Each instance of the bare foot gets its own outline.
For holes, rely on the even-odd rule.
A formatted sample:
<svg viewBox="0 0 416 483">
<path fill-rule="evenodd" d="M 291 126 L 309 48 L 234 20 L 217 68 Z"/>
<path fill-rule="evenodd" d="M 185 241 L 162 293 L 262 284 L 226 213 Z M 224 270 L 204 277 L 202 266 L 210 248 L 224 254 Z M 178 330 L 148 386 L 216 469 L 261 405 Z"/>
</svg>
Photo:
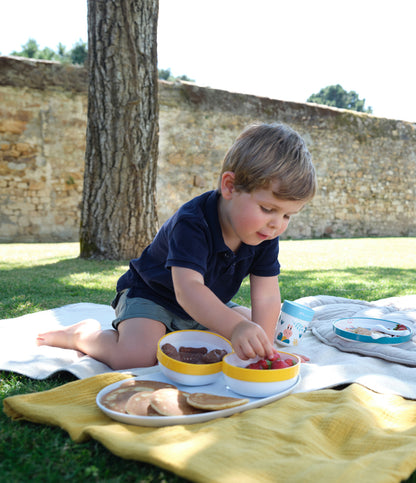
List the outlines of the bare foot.
<svg viewBox="0 0 416 483">
<path fill-rule="evenodd" d="M 101 325 L 97 320 L 91 319 L 87 319 L 76 324 L 60 329 L 38 334 L 36 341 L 37 345 L 40 346 L 44 345 L 69 349 L 78 349 L 77 344 L 80 339 L 87 335 L 101 330 Z"/>
</svg>

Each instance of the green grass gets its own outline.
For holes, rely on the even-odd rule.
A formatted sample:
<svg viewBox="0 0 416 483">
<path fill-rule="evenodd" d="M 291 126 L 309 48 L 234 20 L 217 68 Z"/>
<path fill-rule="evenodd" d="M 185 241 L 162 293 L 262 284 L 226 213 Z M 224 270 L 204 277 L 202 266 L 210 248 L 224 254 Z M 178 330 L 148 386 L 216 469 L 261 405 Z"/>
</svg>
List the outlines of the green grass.
<svg viewBox="0 0 416 483">
<path fill-rule="evenodd" d="M 416 238 L 369 238 L 369 239 L 288 241 L 281 242 L 279 260 L 281 264 L 281 273 L 279 277 L 282 299 L 292 300 L 303 297 L 322 294 L 369 301 L 390 297 L 407 295 L 416 293 Z M 249 284 L 245 281 L 237 298 L 242 304 L 249 296 Z"/>
<path fill-rule="evenodd" d="M 280 261 L 282 268 L 280 283 L 282 298 L 292 300 L 305 296 L 323 294 L 370 301 L 382 298 L 416 293 L 416 238 L 411 238 L 365 239 L 335 240 L 285 241 L 281 243 Z M 0 244 L 0 318 L 10 318 L 71 303 L 86 302 L 109 304 L 113 297 L 117 279 L 127 268 L 129 262 L 82 260 L 78 258 L 79 248 L 75 243 L 58 244 Z M 7 482 L 59 482 L 63 481 L 132 482 L 185 482 L 172 473 L 144 463 L 124 460 L 116 457 L 95 441 L 73 444 L 67 433 L 57 428 L 22 422 L 13 422 L 1 412 L 0 417 L 0 468 L 1 480 Z M 42 381 L 33 380 L 13 373 L 3 372 L 0 376 L 0 400 L 12 395 L 46 390 L 73 380 L 74 376 L 61 374 Z M 249 287 L 246 281 L 235 299 L 244 304 L 249 304 Z M 416 472 L 409 481 L 416 482 Z"/>
<path fill-rule="evenodd" d="M 74 243 L 64 243 L 62 244 L 24 244 L 0 245 L 0 284 L 2 291 L 0 297 L 0 314 L 2 318 L 19 316 L 24 314 L 82 301 L 106 304 L 110 303 L 114 294 L 116 281 L 121 274 L 125 272 L 128 266 L 128 262 L 85 260 L 79 259 L 79 245 Z"/>
</svg>

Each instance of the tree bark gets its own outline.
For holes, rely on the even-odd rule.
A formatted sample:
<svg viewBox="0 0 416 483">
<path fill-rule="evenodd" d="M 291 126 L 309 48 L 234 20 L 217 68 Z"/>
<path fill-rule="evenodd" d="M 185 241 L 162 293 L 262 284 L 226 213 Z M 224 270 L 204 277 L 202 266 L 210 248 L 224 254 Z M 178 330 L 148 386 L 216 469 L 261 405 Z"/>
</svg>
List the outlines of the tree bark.
<svg viewBox="0 0 416 483">
<path fill-rule="evenodd" d="M 157 37 L 158 0 L 88 0 L 88 27 L 89 79 L 87 136 L 80 236 L 81 258 L 112 259 L 127 259 L 137 257 L 153 238 L 157 230 L 156 183 L 158 148 L 158 110 Z"/>
</svg>

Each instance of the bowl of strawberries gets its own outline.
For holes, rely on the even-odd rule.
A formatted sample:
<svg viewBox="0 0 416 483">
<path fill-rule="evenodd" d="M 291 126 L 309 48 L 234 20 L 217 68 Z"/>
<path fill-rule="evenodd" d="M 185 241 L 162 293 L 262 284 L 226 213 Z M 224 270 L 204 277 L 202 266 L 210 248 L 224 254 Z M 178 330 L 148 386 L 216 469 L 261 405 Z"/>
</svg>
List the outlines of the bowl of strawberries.
<svg viewBox="0 0 416 483">
<path fill-rule="evenodd" d="M 299 356 L 285 352 L 280 351 L 276 351 L 271 358 L 259 358 L 244 360 L 240 359 L 234 352 L 224 357 L 222 370 L 226 385 L 234 392 L 238 394 L 250 397 L 267 397 L 286 390 L 295 385 L 298 379 L 300 370 L 301 360 Z"/>
</svg>

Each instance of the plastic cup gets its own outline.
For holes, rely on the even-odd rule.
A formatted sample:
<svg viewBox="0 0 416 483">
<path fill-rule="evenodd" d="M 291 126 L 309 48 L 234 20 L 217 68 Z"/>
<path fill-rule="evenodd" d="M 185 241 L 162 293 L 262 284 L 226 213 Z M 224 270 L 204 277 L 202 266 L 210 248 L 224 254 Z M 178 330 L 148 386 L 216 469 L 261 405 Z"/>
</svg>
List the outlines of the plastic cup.
<svg viewBox="0 0 416 483">
<path fill-rule="evenodd" d="M 275 341 L 279 344 L 289 346 L 296 346 L 306 331 L 312 318 L 313 320 L 314 311 L 310 308 L 299 303 L 285 300 L 282 307 L 276 329 Z"/>
</svg>

